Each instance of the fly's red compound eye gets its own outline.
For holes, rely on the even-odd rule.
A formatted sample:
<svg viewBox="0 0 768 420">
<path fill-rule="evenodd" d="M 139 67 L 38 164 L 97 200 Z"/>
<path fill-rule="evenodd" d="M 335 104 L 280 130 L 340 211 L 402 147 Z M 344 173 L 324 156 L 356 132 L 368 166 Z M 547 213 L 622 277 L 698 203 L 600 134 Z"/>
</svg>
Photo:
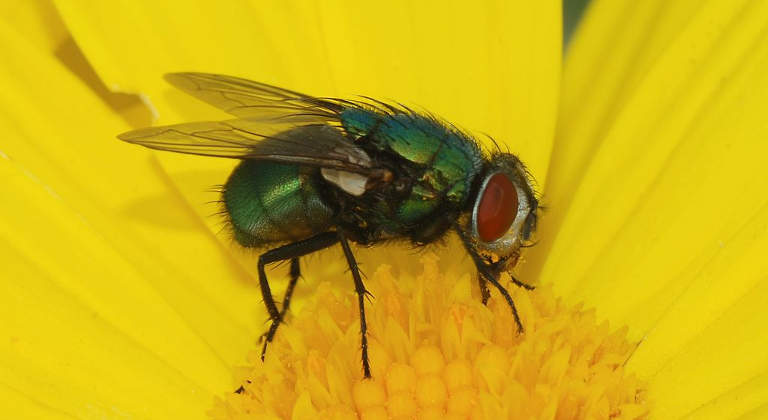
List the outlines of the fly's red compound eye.
<svg viewBox="0 0 768 420">
<path fill-rule="evenodd" d="M 491 242 L 500 238 L 507 232 L 517 216 L 518 210 L 518 196 L 517 189 L 513 183 L 508 177 L 501 173 L 497 173 L 488 180 L 477 208 L 477 229 L 480 239 L 485 242 Z"/>
</svg>

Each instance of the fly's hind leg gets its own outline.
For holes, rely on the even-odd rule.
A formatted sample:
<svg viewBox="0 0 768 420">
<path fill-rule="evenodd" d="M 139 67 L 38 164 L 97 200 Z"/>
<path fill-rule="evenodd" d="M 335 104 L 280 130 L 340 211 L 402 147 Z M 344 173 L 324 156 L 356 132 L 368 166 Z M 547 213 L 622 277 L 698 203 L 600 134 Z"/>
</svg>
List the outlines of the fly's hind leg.
<svg viewBox="0 0 768 420">
<path fill-rule="evenodd" d="M 281 309 L 281 319 L 283 318 L 289 308 L 291 298 L 296 284 L 301 275 L 300 267 L 298 258 L 291 258 L 290 269 L 290 281 L 285 293 L 283 301 L 283 306 Z"/>
<path fill-rule="evenodd" d="M 288 309 L 293 291 L 300 274 L 298 258 L 326 248 L 338 242 L 340 237 L 334 232 L 325 232 L 304 240 L 284 245 L 266 252 L 259 257 L 258 268 L 259 282 L 264 302 L 271 320 L 270 328 L 264 335 L 264 342 L 261 357 L 263 361 L 267 347 L 274 337 L 284 315 Z M 282 310 L 278 310 L 272 294 L 265 270 L 267 264 L 291 259 L 291 279 L 286 292 Z"/>
<path fill-rule="evenodd" d="M 279 312 L 277 321 L 271 317 L 272 322 L 267 332 L 264 333 L 261 338 L 264 342 L 261 355 L 263 361 L 266 352 L 267 344 L 273 340 L 279 326 L 283 321 L 289 309 L 291 298 L 297 282 L 301 275 L 300 272 L 299 258 L 297 257 L 291 259 L 290 272 L 290 279 L 283 298 L 283 304 Z"/>
</svg>

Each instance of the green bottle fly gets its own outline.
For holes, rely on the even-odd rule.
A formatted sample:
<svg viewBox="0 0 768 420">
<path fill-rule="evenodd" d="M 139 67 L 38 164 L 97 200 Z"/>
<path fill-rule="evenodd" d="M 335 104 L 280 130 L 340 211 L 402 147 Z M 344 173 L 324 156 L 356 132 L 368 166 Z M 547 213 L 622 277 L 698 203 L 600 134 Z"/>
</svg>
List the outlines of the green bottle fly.
<svg viewBox="0 0 768 420">
<path fill-rule="evenodd" d="M 299 258 L 340 243 L 353 278 L 360 311 L 363 375 L 370 378 L 364 306 L 366 291 L 349 242 L 370 246 L 391 240 L 405 240 L 419 247 L 437 241 L 450 231 L 457 233 L 478 271 L 483 303 L 489 298 L 488 282 L 494 286 L 508 302 L 520 333 L 524 331 L 510 294 L 498 280 L 501 272 L 515 267 L 521 249 L 535 231 L 538 205 L 529 174 L 517 156 L 499 150 L 486 155 L 473 138 L 445 122 L 400 105 L 396 106 L 374 100 L 360 101 L 326 98 L 318 98 L 236 77 L 199 73 L 174 73 L 165 78 L 176 87 L 235 116 L 232 120 L 189 123 L 141 129 L 120 135 L 119 139 L 154 149 L 242 160 L 225 183 L 222 194 L 225 211 L 236 241 L 245 247 L 269 249 L 258 257 L 258 272 L 263 298 L 272 322 L 264 337 L 263 357 L 289 307 L 290 299 L 300 273 Z M 291 278 L 280 310 L 276 305 L 263 267 L 278 261 L 291 261 Z M 511 277 L 517 286 L 533 288 Z"/>
</svg>

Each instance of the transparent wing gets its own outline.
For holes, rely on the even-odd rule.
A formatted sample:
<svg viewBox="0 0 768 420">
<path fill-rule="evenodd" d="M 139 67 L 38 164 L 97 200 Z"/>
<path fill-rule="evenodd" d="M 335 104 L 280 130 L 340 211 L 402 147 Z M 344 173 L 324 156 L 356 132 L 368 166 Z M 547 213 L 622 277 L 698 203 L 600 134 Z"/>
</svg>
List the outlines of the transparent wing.
<svg viewBox="0 0 768 420">
<path fill-rule="evenodd" d="M 297 126 L 292 122 L 281 122 L 258 120 L 236 119 L 216 122 L 198 122 L 139 129 L 119 135 L 118 138 L 124 141 L 154 149 L 190 154 L 229 158 L 263 160 L 296 163 L 313 166 L 339 169 L 357 173 L 368 174 L 372 172 L 372 162 L 369 156 L 341 133 L 338 129 L 328 125 L 316 124 Z"/>
<path fill-rule="evenodd" d="M 166 74 L 165 78 L 168 82 L 183 91 L 199 99 L 240 118 L 259 119 L 282 119 L 307 122 L 311 121 L 320 122 L 334 120 L 338 120 L 338 114 L 344 107 L 337 101 L 316 98 L 296 92 L 249 80 L 231 76 L 203 73 L 186 72 Z"/>
</svg>

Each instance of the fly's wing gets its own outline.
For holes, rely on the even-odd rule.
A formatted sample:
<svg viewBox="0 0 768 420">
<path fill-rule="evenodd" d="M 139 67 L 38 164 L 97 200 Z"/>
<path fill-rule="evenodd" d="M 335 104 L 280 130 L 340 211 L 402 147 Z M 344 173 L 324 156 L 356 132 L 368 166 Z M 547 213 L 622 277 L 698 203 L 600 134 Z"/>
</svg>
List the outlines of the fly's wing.
<svg viewBox="0 0 768 420">
<path fill-rule="evenodd" d="M 393 175 L 386 169 L 374 167 L 372 159 L 341 132 L 339 114 L 353 103 L 341 100 L 316 98 L 288 90 L 236 77 L 202 73 L 173 73 L 165 76 L 169 82 L 180 89 L 239 118 L 225 121 L 198 122 L 140 129 L 119 135 L 121 140 L 154 149 L 190 154 L 240 159 L 264 160 L 320 167 L 324 178 L 351 194 L 360 195 L 367 186 L 391 180 Z"/>
<path fill-rule="evenodd" d="M 239 118 L 258 119 L 278 119 L 300 121 L 329 121 L 338 119 L 338 114 L 345 108 L 337 101 L 326 99 L 321 99 L 288 90 L 249 80 L 231 76 L 203 73 L 184 72 L 166 74 L 165 79 L 174 86 L 187 93 L 222 110 Z"/>
<path fill-rule="evenodd" d="M 362 174 L 369 174 L 376 171 L 369 156 L 341 133 L 337 128 L 322 124 L 294 125 L 293 123 L 264 120 L 257 121 L 241 119 L 223 121 L 198 122 L 138 129 L 118 136 L 121 140 L 153 149 L 183 153 L 227 158 L 264 160 L 307 165 L 341 170 Z"/>
</svg>

